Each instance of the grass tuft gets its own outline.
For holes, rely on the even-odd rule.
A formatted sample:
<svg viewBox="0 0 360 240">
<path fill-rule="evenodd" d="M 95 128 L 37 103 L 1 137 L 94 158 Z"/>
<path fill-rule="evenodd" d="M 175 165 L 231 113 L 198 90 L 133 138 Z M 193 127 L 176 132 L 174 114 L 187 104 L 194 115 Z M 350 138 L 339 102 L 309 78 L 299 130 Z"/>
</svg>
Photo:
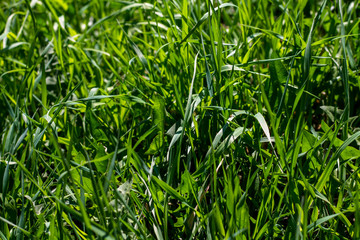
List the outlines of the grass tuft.
<svg viewBox="0 0 360 240">
<path fill-rule="evenodd" d="M 359 1 L 271 1 L 238 0 L 218 1 L 182 0 L 158 1 L 42 0 L 24 1 L 4 0 L 0 5 L 0 239 L 310 239 L 360 239 L 359 167 L 360 151 L 360 109 L 359 40 Z"/>
</svg>

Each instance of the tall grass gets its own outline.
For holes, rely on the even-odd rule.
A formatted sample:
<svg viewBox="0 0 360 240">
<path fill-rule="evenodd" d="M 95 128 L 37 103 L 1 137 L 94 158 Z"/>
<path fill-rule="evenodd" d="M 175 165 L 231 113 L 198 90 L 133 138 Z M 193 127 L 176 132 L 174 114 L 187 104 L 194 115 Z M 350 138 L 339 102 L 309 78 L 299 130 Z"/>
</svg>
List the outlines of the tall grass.
<svg viewBox="0 0 360 240">
<path fill-rule="evenodd" d="M 0 239 L 360 239 L 359 168 L 359 93 L 360 83 L 359 66 L 360 48 L 359 35 L 360 1 L 272 1 L 233 0 L 229 1 L 169 0 L 157 1 L 8 0 L 0 2 L 0 135 Z"/>
</svg>

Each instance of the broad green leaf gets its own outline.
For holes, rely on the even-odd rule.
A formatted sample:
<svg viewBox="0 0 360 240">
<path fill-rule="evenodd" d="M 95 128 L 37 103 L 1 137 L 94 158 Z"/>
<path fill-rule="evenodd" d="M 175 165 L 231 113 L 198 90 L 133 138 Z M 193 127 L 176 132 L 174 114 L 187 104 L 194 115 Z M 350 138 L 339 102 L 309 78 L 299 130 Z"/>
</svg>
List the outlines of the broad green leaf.
<svg viewBox="0 0 360 240">
<path fill-rule="evenodd" d="M 162 148 L 164 140 L 162 134 L 158 133 L 153 139 L 148 149 L 145 153 L 147 155 L 152 155 L 157 153 Z"/>
<path fill-rule="evenodd" d="M 90 133 L 91 133 L 95 140 L 100 141 L 108 141 L 108 139 L 106 135 L 102 129 L 101 130 L 102 125 L 100 124 L 96 115 L 94 114 L 92 109 L 88 107 L 86 111 L 86 120 L 89 125 L 88 129 Z"/>
<path fill-rule="evenodd" d="M 344 150 L 342 151 L 340 155 L 343 160 L 358 158 L 360 157 L 360 150 L 357 149 L 351 146 L 346 146 Z M 334 137 L 334 132 L 330 130 L 330 127 L 324 122 L 321 123 L 321 127 L 324 131 L 325 132 L 330 131 L 328 138 L 331 142 Z M 341 147 L 344 143 L 345 142 L 341 140 L 335 136 L 334 145 L 337 149 Z"/>
<path fill-rule="evenodd" d="M 305 130 L 303 131 L 302 142 L 302 151 L 305 152 L 306 152 L 313 148 L 314 144 L 315 146 L 316 139 L 312 134 Z"/>
<path fill-rule="evenodd" d="M 270 73 L 271 81 L 274 81 L 281 85 L 286 83 L 288 73 L 282 62 L 279 60 L 280 61 L 276 61 L 270 62 L 270 69 L 269 67 Z M 271 56 L 273 58 L 280 58 L 278 54 L 274 51 Z"/>
<path fill-rule="evenodd" d="M 96 167 L 99 172 L 104 173 L 106 172 L 108 166 L 108 162 L 109 162 L 108 158 L 101 161 L 96 161 L 94 162 Z M 99 159 L 105 156 L 106 156 L 105 150 L 104 146 L 100 143 L 98 143 L 97 148 L 95 159 Z"/>
<path fill-rule="evenodd" d="M 79 170 L 73 168 L 72 170 L 71 168 L 71 175 L 78 187 L 83 189 L 86 193 L 90 193 L 90 194 L 94 192 L 94 189 L 90 177 L 86 177 L 84 174 L 86 173 L 84 172 L 83 171 L 81 175 L 79 171 Z"/>
</svg>

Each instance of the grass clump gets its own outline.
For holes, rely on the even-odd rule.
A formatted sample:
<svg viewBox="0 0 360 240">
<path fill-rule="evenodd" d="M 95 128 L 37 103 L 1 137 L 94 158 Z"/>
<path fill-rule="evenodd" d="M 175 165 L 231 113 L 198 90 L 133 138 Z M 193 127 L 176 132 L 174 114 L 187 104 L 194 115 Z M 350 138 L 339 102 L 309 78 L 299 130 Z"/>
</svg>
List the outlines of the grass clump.
<svg viewBox="0 0 360 240">
<path fill-rule="evenodd" d="M 0 136 L 0 239 L 266 239 L 360 239 L 359 190 L 359 86 L 359 19 L 359 1 L 259 1 L 243 0 L 221 1 L 132 1 L 8 0 L 0 2 Z"/>
</svg>

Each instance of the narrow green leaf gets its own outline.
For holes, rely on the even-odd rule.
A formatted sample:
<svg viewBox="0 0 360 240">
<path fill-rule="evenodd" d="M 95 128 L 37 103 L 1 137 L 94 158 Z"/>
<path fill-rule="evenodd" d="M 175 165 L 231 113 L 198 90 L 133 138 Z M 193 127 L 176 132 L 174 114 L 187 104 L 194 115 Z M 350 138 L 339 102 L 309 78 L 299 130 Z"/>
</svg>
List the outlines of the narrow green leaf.
<svg viewBox="0 0 360 240">
<path fill-rule="evenodd" d="M 341 214 L 339 213 L 331 215 L 318 219 L 317 221 L 316 221 L 312 223 L 307 226 L 307 231 L 309 232 L 311 231 L 318 226 L 338 216 L 339 215 Z"/>
<path fill-rule="evenodd" d="M 182 202 L 185 202 L 185 198 L 181 196 L 178 192 L 166 183 L 157 178 L 158 177 L 152 176 L 151 179 L 156 182 L 156 184 L 160 187 L 167 193 L 171 196 L 178 200 Z"/>
</svg>

